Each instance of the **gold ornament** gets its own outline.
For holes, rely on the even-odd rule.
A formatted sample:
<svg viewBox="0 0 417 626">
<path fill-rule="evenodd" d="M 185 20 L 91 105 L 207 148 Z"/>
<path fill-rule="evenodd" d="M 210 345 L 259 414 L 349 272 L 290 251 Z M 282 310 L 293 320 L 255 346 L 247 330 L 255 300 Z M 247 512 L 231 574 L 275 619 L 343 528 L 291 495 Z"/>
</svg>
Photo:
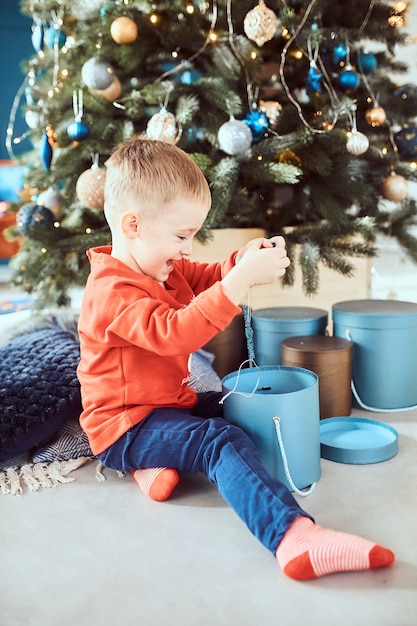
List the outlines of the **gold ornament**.
<svg viewBox="0 0 417 626">
<path fill-rule="evenodd" d="M 367 123 L 373 127 L 377 127 L 382 125 L 386 120 L 386 113 L 384 109 L 380 106 L 376 106 L 372 108 L 365 111 L 365 118 Z"/>
<path fill-rule="evenodd" d="M 360 155 L 366 152 L 369 146 L 369 141 L 367 137 L 362 133 L 356 130 L 352 130 L 352 131 L 348 133 L 346 148 L 349 153 L 356 156 Z"/>
<path fill-rule="evenodd" d="M 176 144 L 181 136 L 181 133 L 178 128 L 175 116 L 171 113 L 167 111 L 165 107 L 163 107 L 160 112 L 152 116 L 148 122 L 146 132 L 147 136 L 151 139 L 164 141 L 168 143 Z"/>
<path fill-rule="evenodd" d="M 279 102 L 268 100 L 269 101 L 260 100 L 259 105 L 259 110 L 264 113 L 265 113 L 269 121 L 271 128 L 276 128 L 282 110 L 282 106 Z"/>
<path fill-rule="evenodd" d="M 110 102 L 113 102 L 118 99 L 122 91 L 122 86 L 120 81 L 116 75 L 113 81 L 110 86 L 105 89 L 101 90 L 92 89 L 88 90 L 94 95 L 102 96 L 103 97 Z"/>
<path fill-rule="evenodd" d="M 138 28 L 136 22 L 130 18 L 126 16 L 121 16 L 113 21 L 110 28 L 110 34 L 114 41 L 118 44 L 127 44 L 131 43 L 137 39 L 138 35 Z"/>
<path fill-rule="evenodd" d="M 100 210 L 104 210 L 104 187 L 106 175 L 106 169 L 95 164 L 89 169 L 84 171 L 79 177 L 76 184 L 76 193 L 78 198 L 87 208 Z"/>
<path fill-rule="evenodd" d="M 262 46 L 273 38 L 279 25 L 279 21 L 275 13 L 265 5 L 264 0 L 259 0 L 259 4 L 255 8 L 248 12 L 244 20 L 244 31 L 248 38 L 254 41 L 258 46 Z"/>
<path fill-rule="evenodd" d="M 408 183 L 406 179 L 402 176 L 395 173 L 396 172 L 391 172 L 391 175 L 383 181 L 382 186 L 382 193 L 385 199 L 395 202 L 399 202 L 403 200 L 407 197 L 408 193 Z"/>
</svg>

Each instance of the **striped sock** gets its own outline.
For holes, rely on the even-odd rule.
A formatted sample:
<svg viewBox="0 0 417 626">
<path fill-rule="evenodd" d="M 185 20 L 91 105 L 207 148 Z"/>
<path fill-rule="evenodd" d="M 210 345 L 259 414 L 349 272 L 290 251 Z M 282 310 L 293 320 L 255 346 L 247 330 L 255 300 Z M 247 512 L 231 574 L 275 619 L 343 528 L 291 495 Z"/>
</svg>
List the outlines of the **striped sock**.
<svg viewBox="0 0 417 626">
<path fill-rule="evenodd" d="M 134 478 L 142 492 L 153 500 L 160 501 L 165 501 L 170 497 L 179 480 L 179 475 L 177 470 L 169 468 L 159 467 L 157 468 L 139 469 L 132 472 Z"/>
<path fill-rule="evenodd" d="M 277 559 L 283 571 L 288 577 L 298 580 L 305 580 L 319 577 L 331 573 L 366 570 L 390 566 L 394 562 L 395 556 L 391 551 L 379 545 L 357 536 L 324 528 L 314 524 L 308 517 L 299 517 L 290 526 L 279 545 L 276 554 Z"/>
</svg>

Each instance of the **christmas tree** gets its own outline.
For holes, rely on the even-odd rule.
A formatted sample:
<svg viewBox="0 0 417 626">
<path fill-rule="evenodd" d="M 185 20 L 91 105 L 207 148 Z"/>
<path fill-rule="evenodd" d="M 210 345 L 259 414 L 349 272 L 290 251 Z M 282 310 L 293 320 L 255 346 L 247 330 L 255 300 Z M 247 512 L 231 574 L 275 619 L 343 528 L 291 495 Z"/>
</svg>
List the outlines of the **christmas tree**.
<svg viewBox="0 0 417 626">
<path fill-rule="evenodd" d="M 417 107 L 417 86 L 392 82 L 408 68 L 396 60 L 395 51 L 408 42 L 404 26 L 408 3 L 376 0 L 278 0 L 212 0 L 165 0 L 154 2 L 143 0 L 22 0 L 21 11 L 32 17 L 33 57 L 26 61 L 22 103 L 33 148 L 22 157 L 28 172 L 14 234 L 24 237 L 21 250 L 13 261 L 13 283 L 37 295 L 39 304 L 66 303 L 68 288 L 84 284 L 89 269 L 85 252 L 90 247 L 111 242 L 102 209 L 106 159 L 117 144 L 136 133 L 175 143 L 190 154 L 206 175 L 212 190 L 213 206 L 199 238 L 209 241 L 212 229 L 230 227 L 260 227 L 270 234 L 284 233 L 293 263 L 284 280 L 289 287 L 294 282 L 294 266 L 301 266 L 304 292 L 314 295 L 319 287 L 319 262 L 347 276 L 352 272 L 352 257 L 375 255 L 375 239 L 380 233 L 394 237 L 417 263 L 417 241 L 409 229 L 417 224 L 416 202 L 408 196 L 408 180 L 416 181 L 417 125 L 413 120 Z M 13 127 L 7 139 L 12 146 Z"/>
</svg>

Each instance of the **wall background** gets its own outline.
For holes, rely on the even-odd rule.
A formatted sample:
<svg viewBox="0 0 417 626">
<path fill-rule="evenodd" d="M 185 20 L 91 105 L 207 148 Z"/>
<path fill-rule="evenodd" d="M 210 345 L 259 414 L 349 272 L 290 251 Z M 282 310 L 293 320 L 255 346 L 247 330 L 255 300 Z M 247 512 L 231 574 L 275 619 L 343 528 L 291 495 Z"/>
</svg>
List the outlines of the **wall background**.
<svg viewBox="0 0 417 626">
<path fill-rule="evenodd" d="M 6 132 L 14 98 L 25 76 L 20 65 L 22 60 L 30 57 L 34 52 L 31 40 L 31 20 L 20 13 L 18 0 L 3 0 L 0 12 L 0 74 L 2 81 L 0 104 L 0 160 L 9 159 L 5 144 Z M 21 114 L 17 116 L 15 137 L 27 131 L 27 126 Z M 27 140 L 20 146 L 13 147 L 16 155 L 31 148 Z"/>
</svg>

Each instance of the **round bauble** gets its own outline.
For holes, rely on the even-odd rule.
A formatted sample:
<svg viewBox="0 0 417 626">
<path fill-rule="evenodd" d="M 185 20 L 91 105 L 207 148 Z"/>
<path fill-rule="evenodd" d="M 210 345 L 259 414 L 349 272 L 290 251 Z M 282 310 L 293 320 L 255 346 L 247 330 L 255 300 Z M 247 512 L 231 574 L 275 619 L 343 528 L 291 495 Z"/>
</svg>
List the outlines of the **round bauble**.
<svg viewBox="0 0 417 626">
<path fill-rule="evenodd" d="M 228 122 L 224 123 L 219 129 L 218 134 L 218 139 L 220 147 L 223 151 L 230 155 L 236 155 L 245 151 L 252 145 L 252 133 L 248 126 L 244 122 L 231 118 Z"/>
<path fill-rule="evenodd" d="M 337 45 L 336 45 L 332 52 L 332 59 L 335 64 L 339 64 L 342 61 L 344 61 L 347 55 L 348 50 L 346 45 L 341 43 Z"/>
<path fill-rule="evenodd" d="M 377 68 L 377 59 L 375 55 L 371 53 L 367 52 L 360 52 L 357 57 L 358 67 L 362 73 L 366 75 L 374 72 Z"/>
<path fill-rule="evenodd" d="M 398 149 L 399 154 L 406 159 L 413 159 L 417 157 L 417 126 L 406 126 L 397 133 L 396 133 L 394 137 L 394 141 Z"/>
<path fill-rule="evenodd" d="M 368 124 L 374 127 L 378 127 L 382 125 L 386 120 L 386 112 L 381 106 L 376 106 L 372 108 L 365 111 L 365 118 Z"/>
<path fill-rule="evenodd" d="M 113 40 L 118 44 L 127 44 L 131 43 L 137 39 L 138 35 L 138 28 L 136 22 L 132 19 L 126 16 L 122 16 L 115 19 L 112 23 L 110 29 L 110 33 Z"/>
<path fill-rule="evenodd" d="M 30 235 L 31 230 L 41 226 L 45 226 L 52 225 L 55 220 L 53 213 L 45 207 L 40 206 L 36 203 L 28 203 L 21 206 L 17 214 L 16 223 L 18 229 L 21 234 L 26 236 Z"/>
<path fill-rule="evenodd" d="M 57 45 L 59 49 L 63 47 L 66 41 L 66 33 L 61 29 L 50 26 L 46 31 L 44 35 L 44 42 L 49 48 L 53 48 Z"/>
<path fill-rule="evenodd" d="M 118 99 L 121 94 L 122 90 L 122 86 L 120 81 L 116 75 L 113 81 L 110 86 L 102 90 L 98 90 L 90 89 L 91 93 L 98 96 L 101 96 L 110 102 L 113 102 Z"/>
<path fill-rule="evenodd" d="M 348 133 L 346 145 L 346 148 L 349 153 L 353 155 L 358 156 L 366 152 L 369 146 L 369 141 L 366 135 L 356 130 L 352 130 L 352 131 Z"/>
<path fill-rule="evenodd" d="M 78 198 L 87 208 L 100 210 L 104 210 L 104 189 L 106 174 L 106 169 L 94 166 L 89 169 L 84 171 L 79 177 L 76 184 L 76 193 Z"/>
<path fill-rule="evenodd" d="M 74 120 L 67 126 L 67 133 L 70 139 L 74 141 L 81 141 L 85 140 L 88 136 L 89 130 L 86 124 L 81 121 Z"/>
<path fill-rule="evenodd" d="M 36 201 L 37 205 L 49 209 L 56 219 L 58 218 L 61 212 L 63 198 L 60 192 L 55 189 L 51 187 L 44 191 L 39 194 Z"/>
<path fill-rule="evenodd" d="M 95 58 L 91 58 L 83 64 L 81 71 L 82 79 L 86 86 L 93 89 L 107 89 L 113 82 L 115 75 L 113 67 L 109 63 L 101 61 Z"/>
<path fill-rule="evenodd" d="M 385 199 L 395 202 L 399 202 L 403 200 L 407 197 L 408 193 L 408 183 L 406 179 L 402 176 L 392 172 L 390 176 L 383 181 L 382 186 L 382 193 Z"/>
<path fill-rule="evenodd" d="M 269 127 L 269 121 L 266 113 L 256 110 L 255 111 L 251 111 L 246 114 L 242 121 L 248 126 L 251 131 L 252 135 L 254 141 L 258 141 L 263 138 L 267 136 Z"/>
<path fill-rule="evenodd" d="M 355 70 L 351 69 L 346 69 L 341 72 L 338 78 L 338 83 L 340 87 L 344 92 L 349 93 L 353 92 L 357 90 L 360 84 L 360 75 Z"/>
<path fill-rule="evenodd" d="M 176 144 L 180 137 L 175 116 L 164 108 L 159 112 L 152 116 L 147 125 L 146 132 L 149 139 L 160 140 L 169 143 Z"/>
<path fill-rule="evenodd" d="M 271 40 L 276 34 L 279 24 L 280 23 L 276 14 L 266 6 L 264 0 L 259 0 L 258 5 L 248 12 L 244 20 L 244 29 L 245 33 L 249 39 L 254 41 L 259 46 L 263 46 L 266 42 Z"/>
</svg>

